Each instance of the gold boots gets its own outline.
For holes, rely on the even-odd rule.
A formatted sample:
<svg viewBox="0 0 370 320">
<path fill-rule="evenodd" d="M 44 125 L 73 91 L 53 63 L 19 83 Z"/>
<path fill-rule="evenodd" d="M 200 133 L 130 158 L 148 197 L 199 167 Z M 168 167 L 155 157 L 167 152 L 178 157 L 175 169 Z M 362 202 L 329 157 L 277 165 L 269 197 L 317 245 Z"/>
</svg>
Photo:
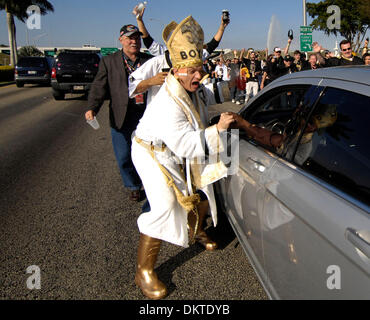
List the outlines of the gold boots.
<svg viewBox="0 0 370 320">
<path fill-rule="evenodd" d="M 164 298 L 167 294 L 167 289 L 165 285 L 160 281 L 154 271 L 154 267 L 160 248 L 161 240 L 153 238 L 143 234 L 140 234 L 140 238 L 138 250 L 137 268 L 135 277 L 135 281 L 136 285 L 140 287 L 144 295 L 151 299 L 159 299 Z"/>
<path fill-rule="evenodd" d="M 217 243 L 210 239 L 206 233 L 203 228 L 204 221 L 207 215 L 209 207 L 209 204 L 207 200 L 200 202 L 197 206 L 199 217 L 198 225 L 197 230 L 195 237 L 195 241 L 196 241 L 203 245 L 207 251 L 211 251 L 217 249 Z M 197 222 L 196 215 L 192 211 L 188 213 L 189 236 L 189 240 L 192 240 L 194 234 L 194 230 Z"/>
</svg>

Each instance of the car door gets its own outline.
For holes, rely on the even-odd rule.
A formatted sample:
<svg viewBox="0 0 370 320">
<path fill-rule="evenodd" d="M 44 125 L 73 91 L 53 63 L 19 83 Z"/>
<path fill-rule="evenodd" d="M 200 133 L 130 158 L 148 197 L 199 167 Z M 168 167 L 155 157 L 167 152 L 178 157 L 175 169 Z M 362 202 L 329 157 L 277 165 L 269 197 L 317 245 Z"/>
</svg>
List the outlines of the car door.
<svg viewBox="0 0 370 320">
<path fill-rule="evenodd" d="M 253 141 L 246 135 L 240 132 L 239 155 L 239 167 L 236 174 L 230 176 L 222 182 L 223 194 L 226 194 L 226 210 L 234 228 L 244 248 L 267 291 L 270 295 L 275 296 L 267 287 L 271 287 L 267 282 L 265 271 L 263 246 L 261 225 L 262 225 L 260 213 L 263 211 L 263 203 L 265 195 L 264 176 L 273 166 L 276 160 L 274 154 L 275 150 L 268 146 L 263 146 L 259 145 L 258 141 Z M 263 95 L 243 112 L 241 115 L 251 122 L 258 125 L 280 133 L 288 122 L 290 128 L 294 128 L 291 122 L 293 118 L 297 118 L 293 121 L 298 121 L 298 117 L 293 117 L 299 107 L 302 109 L 311 103 L 312 92 L 310 90 L 310 85 L 295 87 L 280 87 L 274 90 L 270 90 L 267 94 Z"/>
<path fill-rule="evenodd" d="M 287 299 L 370 299 L 370 219 L 369 215 L 370 185 L 370 148 L 368 124 L 370 119 L 368 96 L 341 89 L 327 88 L 312 112 L 305 130 L 301 135 L 299 143 L 291 154 L 291 160 L 277 157 L 273 165 L 263 177 L 262 184 L 266 187 L 261 214 L 263 248 L 267 276 L 278 298 Z"/>
</svg>

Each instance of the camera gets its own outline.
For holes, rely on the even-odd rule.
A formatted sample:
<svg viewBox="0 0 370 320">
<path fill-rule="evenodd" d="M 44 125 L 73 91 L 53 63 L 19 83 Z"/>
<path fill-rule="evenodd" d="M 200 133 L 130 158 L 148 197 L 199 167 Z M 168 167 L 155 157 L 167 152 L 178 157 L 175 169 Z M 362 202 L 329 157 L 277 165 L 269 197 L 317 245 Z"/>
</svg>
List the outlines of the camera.
<svg viewBox="0 0 370 320">
<path fill-rule="evenodd" d="M 223 10 L 222 13 L 222 18 L 225 23 L 231 22 L 230 21 L 229 11 L 227 10 Z"/>
</svg>

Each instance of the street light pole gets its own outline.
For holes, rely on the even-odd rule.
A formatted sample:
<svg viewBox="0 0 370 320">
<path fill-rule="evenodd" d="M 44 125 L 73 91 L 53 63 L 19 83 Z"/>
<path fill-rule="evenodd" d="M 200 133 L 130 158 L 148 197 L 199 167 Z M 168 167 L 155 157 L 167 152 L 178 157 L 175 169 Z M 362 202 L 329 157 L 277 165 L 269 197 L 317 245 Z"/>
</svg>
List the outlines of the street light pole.
<svg viewBox="0 0 370 320">
<path fill-rule="evenodd" d="M 26 24 L 26 38 L 27 46 L 31 45 L 29 43 L 29 39 L 28 28 Z"/>
<path fill-rule="evenodd" d="M 306 26 L 307 26 L 307 21 L 306 6 L 306 0 L 303 0 L 303 25 Z"/>
</svg>

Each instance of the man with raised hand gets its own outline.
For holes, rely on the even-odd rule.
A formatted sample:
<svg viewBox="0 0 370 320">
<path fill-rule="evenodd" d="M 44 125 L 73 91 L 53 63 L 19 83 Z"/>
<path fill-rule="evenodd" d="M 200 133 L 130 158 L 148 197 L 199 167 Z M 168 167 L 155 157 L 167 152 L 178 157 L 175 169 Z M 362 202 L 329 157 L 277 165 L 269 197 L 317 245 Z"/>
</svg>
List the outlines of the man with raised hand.
<svg viewBox="0 0 370 320">
<path fill-rule="evenodd" d="M 358 57 L 353 55 L 352 46 L 350 41 L 345 39 L 340 42 L 340 46 L 341 54 L 339 58 L 335 57 L 330 53 L 331 57 L 327 59 L 323 58 L 320 53 L 324 51 L 323 49 L 317 42 L 313 43 L 313 48 L 316 55 L 320 64 L 325 67 L 341 66 L 350 65 L 363 65 L 364 63 L 362 59 Z"/>
</svg>

